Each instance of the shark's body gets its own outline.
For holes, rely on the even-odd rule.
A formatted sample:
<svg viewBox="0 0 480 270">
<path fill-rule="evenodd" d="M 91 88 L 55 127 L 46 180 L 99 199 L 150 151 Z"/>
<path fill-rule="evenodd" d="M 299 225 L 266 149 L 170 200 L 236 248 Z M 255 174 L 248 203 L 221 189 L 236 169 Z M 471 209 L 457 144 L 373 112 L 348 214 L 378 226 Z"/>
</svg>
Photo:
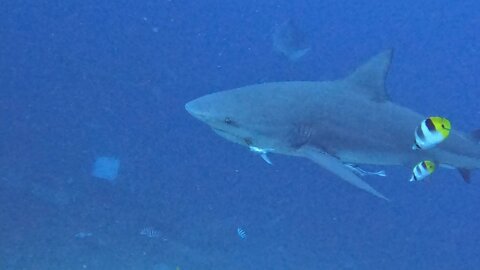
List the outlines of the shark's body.
<svg viewBox="0 0 480 270">
<path fill-rule="evenodd" d="M 415 129 L 425 117 L 409 109 L 392 103 L 388 98 L 384 89 L 384 81 L 391 58 L 391 51 L 386 51 L 374 57 L 345 79 L 335 81 L 315 82 L 278 82 L 253 85 L 208 95 L 187 103 L 186 108 L 191 114 L 209 125 L 220 135 L 231 141 L 270 152 L 309 158 L 352 184 L 377 196 L 385 198 L 366 183 L 344 164 L 400 165 L 412 166 L 424 160 L 430 160 L 445 166 L 460 169 L 464 178 L 468 178 L 470 169 L 480 168 L 480 146 L 473 136 L 453 131 L 445 142 L 430 150 L 412 150 Z"/>
</svg>

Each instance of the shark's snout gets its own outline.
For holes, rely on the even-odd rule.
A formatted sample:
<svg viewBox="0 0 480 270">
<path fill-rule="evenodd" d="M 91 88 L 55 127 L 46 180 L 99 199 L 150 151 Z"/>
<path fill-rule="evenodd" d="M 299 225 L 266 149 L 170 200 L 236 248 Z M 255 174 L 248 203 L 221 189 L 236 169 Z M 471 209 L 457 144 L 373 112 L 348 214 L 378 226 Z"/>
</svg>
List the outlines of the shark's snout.
<svg viewBox="0 0 480 270">
<path fill-rule="evenodd" d="M 193 100 L 185 104 L 185 107 L 186 111 L 194 117 L 202 121 L 205 121 L 206 115 L 205 111 L 202 110 L 198 103 L 199 103 L 197 98 L 196 100 Z"/>
<path fill-rule="evenodd" d="M 187 112 L 193 115 L 195 114 L 194 107 L 192 104 L 192 101 L 189 102 L 188 101 L 185 105 L 185 108 Z"/>
</svg>

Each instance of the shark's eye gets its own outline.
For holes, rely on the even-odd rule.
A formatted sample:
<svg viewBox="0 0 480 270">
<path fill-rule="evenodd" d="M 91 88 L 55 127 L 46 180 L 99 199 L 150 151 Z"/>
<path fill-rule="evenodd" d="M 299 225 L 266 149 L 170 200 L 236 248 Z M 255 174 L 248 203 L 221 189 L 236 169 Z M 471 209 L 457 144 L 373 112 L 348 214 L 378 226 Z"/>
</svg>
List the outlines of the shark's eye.
<svg viewBox="0 0 480 270">
<path fill-rule="evenodd" d="M 229 117 L 225 117 L 224 121 L 225 123 L 230 125 L 233 124 L 233 120 Z"/>
</svg>

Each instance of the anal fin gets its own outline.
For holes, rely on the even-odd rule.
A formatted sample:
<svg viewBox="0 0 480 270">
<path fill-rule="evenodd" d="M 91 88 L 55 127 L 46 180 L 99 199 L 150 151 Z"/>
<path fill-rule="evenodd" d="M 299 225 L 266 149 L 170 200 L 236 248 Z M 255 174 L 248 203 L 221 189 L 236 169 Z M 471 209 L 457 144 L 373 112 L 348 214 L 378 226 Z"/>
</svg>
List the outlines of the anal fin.
<svg viewBox="0 0 480 270">
<path fill-rule="evenodd" d="M 471 171 L 469 169 L 463 168 L 458 168 L 458 170 L 461 175 L 463 179 L 466 183 L 470 183 L 471 181 Z"/>
</svg>

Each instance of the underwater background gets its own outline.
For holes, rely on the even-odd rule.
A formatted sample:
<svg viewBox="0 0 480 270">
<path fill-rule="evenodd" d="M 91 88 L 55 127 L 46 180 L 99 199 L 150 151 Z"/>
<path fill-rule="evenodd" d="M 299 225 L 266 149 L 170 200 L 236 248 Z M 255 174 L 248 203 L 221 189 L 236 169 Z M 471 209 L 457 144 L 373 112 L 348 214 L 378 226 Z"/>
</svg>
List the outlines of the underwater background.
<svg viewBox="0 0 480 270">
<path fill-rule="evenodd" d="M 480 175 L 474 171 L 471 184 L 466 184 L 455 170 L 439 170 L 425 182 L 410 183 L 411 168 L 401 167 L 371 168 L 386 170 L 388 177 L 367 177 L 366 181 L 392 200 L 386 202 L 350 186 L 308 160 L 272 155 L 273 167 L 247 149 L 223 140 L 185 111 L 184 103 L 204 94 L 262 82 L 294 80 L 331 80 L 343 77 L 376 53 L 388 48 L 396 50 L 387 81 L 387 88 L 392 100 L 426 115 L 441 115 L 450 119 L 454 128 L 468 132 L 480 127 L 480 3 L 474 0 L 386 1 L 285 1 L 153 0 L 131 1 L 43 1 L 7 0 L 0 3 L 0 207 L 0 269 L 143 269 L 147 270 L 330 269 L 480 269 Z M 272 38 L 276 28 L 291 20 L 305 36 L 311 50 L 299 59 L 291 59 L 275 50 Z"/>
</svg>

